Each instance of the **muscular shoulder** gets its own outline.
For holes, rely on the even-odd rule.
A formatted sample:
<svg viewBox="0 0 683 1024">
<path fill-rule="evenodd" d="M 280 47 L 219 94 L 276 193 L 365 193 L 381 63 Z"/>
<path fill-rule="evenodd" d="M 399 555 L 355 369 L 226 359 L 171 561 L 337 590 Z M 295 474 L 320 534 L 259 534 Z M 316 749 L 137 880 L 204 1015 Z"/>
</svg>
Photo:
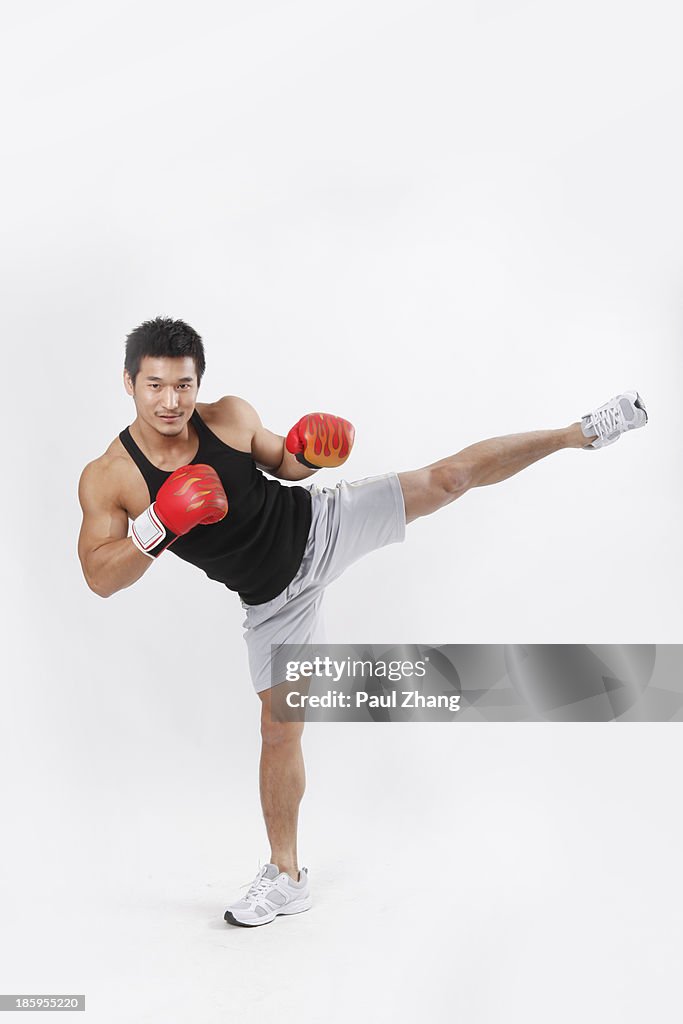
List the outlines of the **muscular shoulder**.
<svg viewBox="0 0 683 1024">
<path fill-rule="evenodd" d="M 79 482 L 79 497 L 82 504 L 116 505 L 125 508 L 124 496 L 127 484 L 131 478 L 131 471 L 135 468 L 121 442 L 117 436 L 111 443 L 104 453 L 87 464 L 82 472 Z"/>
<path fill-rule="evenodd" d="M 244 399 L 238 396 L 228 395 L 221 398 L 215 402 L 204 404 L 197 404 L 201 415 L 207 415 L 217 420 L 221 420 L 230 424 L 258 427 L 261 422 L 258 414 L 254 407 Z"/>
<path fill-rule="evenodd" d="M 242 398 L 230 395 L 223 397 L 212 403 L 197 403 L 197 408 L 201 417 L 218 436 L 233 447 L 247 451 L 251 451 L 251 443 L 256 431 L 261 425 L 260 417 L 252 405 Z"/>
</svg>

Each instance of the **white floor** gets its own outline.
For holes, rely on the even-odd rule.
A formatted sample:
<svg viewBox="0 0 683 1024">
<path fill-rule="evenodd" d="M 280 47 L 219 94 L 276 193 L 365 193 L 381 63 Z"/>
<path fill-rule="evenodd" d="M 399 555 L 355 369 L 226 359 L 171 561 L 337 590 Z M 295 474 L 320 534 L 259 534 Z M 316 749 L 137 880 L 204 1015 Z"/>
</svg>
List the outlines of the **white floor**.
<svg viewBox="0 0 683 1024">
<path fill-rule="evenodd" d="M 3 845 L 2 992 L 86 993 L 87 1019 L 94 1022 L 277 1021 L 411 1020 L 486 1022 L 678 1022 L 683 914 L 679 785 L 681 757 L 677 726 L 538 726 L 532 725 L 308 726 L 306 744 L 309 787 L 302 811 L 302 860 L 310 869 L 316 901 L 311 911 L 251 931 L 225 925 L 222 910 L 267 858 L 255 795 L 253 764 L 222 779 L 212 750 L 167 759 L 163 752 L 145 762 L 136 755 L 65 786 L 62 772 L 46 777 L 43 791 L 24 792 L 17 777 Z"/>
</svg>

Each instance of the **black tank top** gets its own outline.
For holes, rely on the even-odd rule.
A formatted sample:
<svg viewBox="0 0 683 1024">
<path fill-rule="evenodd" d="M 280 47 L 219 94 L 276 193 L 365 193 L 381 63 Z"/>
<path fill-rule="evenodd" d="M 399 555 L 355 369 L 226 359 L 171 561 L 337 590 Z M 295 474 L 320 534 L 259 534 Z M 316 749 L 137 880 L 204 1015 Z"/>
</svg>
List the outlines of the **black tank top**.
<svg viewBox="0 0 683 1024">
<path fill-rule="evenodd" d="M 208 464 L 216 470 L 228 497 L 228 515 L 218 523 L 193 528 L 188 534 L 178 537 L 168 550 L 203 570 L 210 577 L 238 593 L 243 602 L 253 605 L 267 602 L 284 590 L 294 577 L 301 563 L 311 523 L 311 494 L 302 486 L 286 486 L 267 478 L 257 467 L 250 453 L 233 449 L 218 438 L 203 421 L 195 408 L 191 420 L 199 439 L 199 448 L 191 463 Z M 171 474 L 154 466 L 135 443 L 127 426 L 119 435 L 120 440 L 138 467 L 148 487 L 151 501 L 155 500 L 159 488 Z"/>
</svg>

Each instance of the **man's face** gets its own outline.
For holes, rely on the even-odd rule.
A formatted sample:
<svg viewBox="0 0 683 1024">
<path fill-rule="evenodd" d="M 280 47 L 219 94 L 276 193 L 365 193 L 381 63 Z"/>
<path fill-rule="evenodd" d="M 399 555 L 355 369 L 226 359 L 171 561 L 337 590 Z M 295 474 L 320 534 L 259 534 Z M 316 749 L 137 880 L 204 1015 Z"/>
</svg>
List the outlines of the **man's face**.
<svg viewBox="0 0 683 1024">
<path fill-rule="evenodd" d="M 124 370 L 124 382 L 127 392 L 133 397 L 139 419 L 143 421 L 164 436 L 173 437 L 182 433 L 194 410 L 198 389 L 198 385 L 194 360 L 190 357 L 166 358 L 143 357 L 134 383 Z"/>
</svg>

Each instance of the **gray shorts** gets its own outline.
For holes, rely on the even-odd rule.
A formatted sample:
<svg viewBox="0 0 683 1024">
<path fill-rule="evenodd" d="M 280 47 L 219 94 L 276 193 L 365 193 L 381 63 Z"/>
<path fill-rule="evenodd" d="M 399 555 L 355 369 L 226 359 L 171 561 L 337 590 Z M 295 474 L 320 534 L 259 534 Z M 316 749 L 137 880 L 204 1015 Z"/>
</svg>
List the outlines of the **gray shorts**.
<svg viewBox="0 0 683 1024">
<path fill-rule="evenodd" d="M 312 517 L 307 543 L 299 570 L 286 589 L 269 602 L 256 605 L 241 603 L 247 614 L 243 624 L 248 651 L 250 671 L 256 693 L 271 688 L 271 645 L 287 643 L 326 643 L 326 636 L 321 607 L 326 586 L 342 574 L 346 568 L 373 550 L 404 540 L 406 527 L 405 512 L 402 490 L 396 472 L 351 482 L 342 480 L 333 488 L 320 488 L 315 484 L 307 486 L 311 493 Z"/>
</svg>

